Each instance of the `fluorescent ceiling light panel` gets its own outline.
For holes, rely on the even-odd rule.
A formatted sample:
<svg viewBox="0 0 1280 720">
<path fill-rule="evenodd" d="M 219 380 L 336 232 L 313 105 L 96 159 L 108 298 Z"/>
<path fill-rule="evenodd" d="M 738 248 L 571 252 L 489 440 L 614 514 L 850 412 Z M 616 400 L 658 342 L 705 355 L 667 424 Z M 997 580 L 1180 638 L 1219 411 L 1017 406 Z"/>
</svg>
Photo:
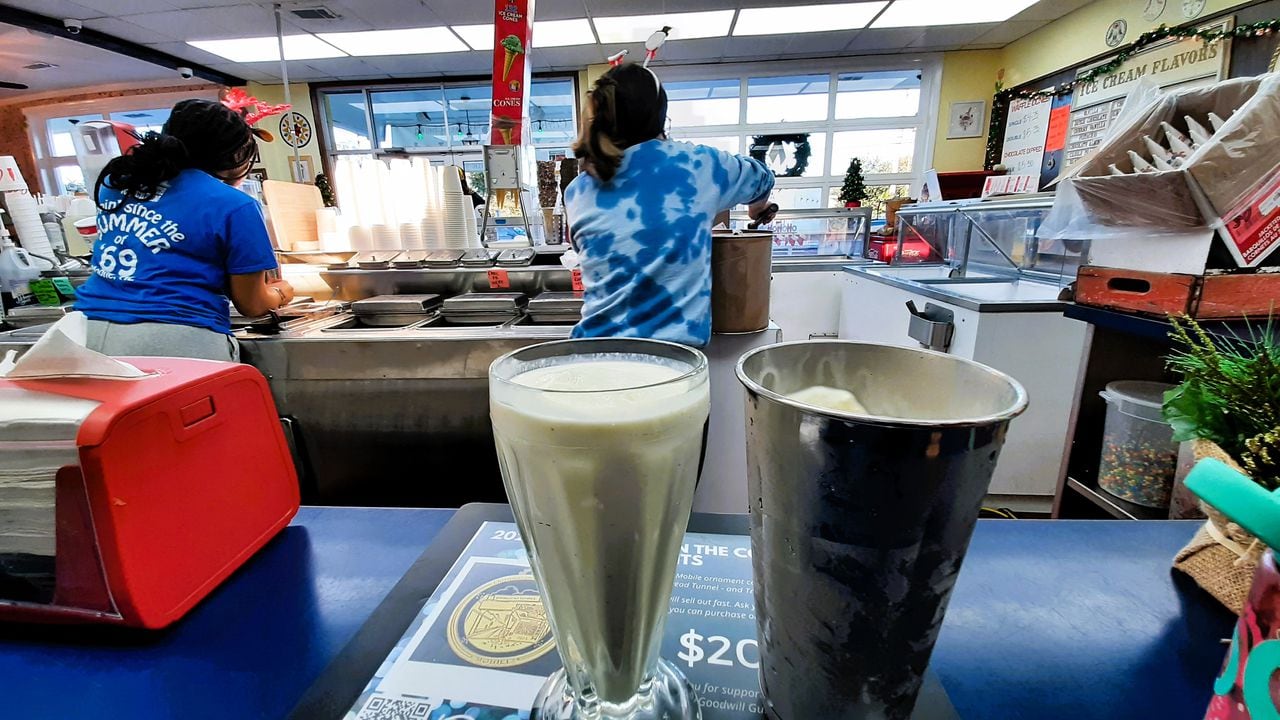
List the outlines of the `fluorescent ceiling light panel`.
<svg viewBox="0 0 1280 720">
<path fill-rule="evenodd" d="M 534 49 L 541 48 L 595 44 L 597 40 L 589 22 L 584 18 L 549 21 L 534 21 L 531 45 Z"/>
<path fill-rule="evenodd" d="M 353 56 L 361 57 L 427 54 L 465 51 L 469 48 L 445 26 L 386 30 L 330 33 L 317 34 L 321 39 Z"/>
<path fill-rule="evenodd" d="M 882 1 L 833 4 L 758 8 L 745 8 L 739 11 L 738 18 L 733 30 L 733 36 L 749 36 L 834 31 L 865 28 L 888 3 Z M 948 0 L 969 8 L 970 3 L 964 3 L 957 0 Z"/>
<path fill-rule="evenodd" d="M 895 0 L 889 7 L 874 23 L 873 28 L 914 27 L 956 25 L 1000 22 L 1005 21 L 1040 1 L 1038 0 L 983 0 L 979 2 L 960 2 L 956 0 Z"/>
<path fill-rule="evenodd" d="M 265 37 L 188 41 L 189 45 L 221 57 L 233 62 L 243 63 L 260 62 L 279 62 L 279 54 L 277 37 Z M 283 37 L 286 60 L 302 60 L 344 57 L 346 53 L 312 35 L 291 35 Z"/>
<path fill-rule="evenodd" d="M 490 24 L 479 24 L 475 25 L 451 26 L 452 30 L 456 33 L 474 50 L 492 50 L 494 43 L 494 26 Z"/>
<path fill-rule="evenodd" d="M 665 26 L 673 27 L 670 36 L 672 40 L 718 37 L 728 36 L 735 10 L 713 11 L 660 14 L 619 17 L 594 17 L 593 22 L 602 44 L 617 44 L 643 42 L 655 31 Z"/>
</svg>

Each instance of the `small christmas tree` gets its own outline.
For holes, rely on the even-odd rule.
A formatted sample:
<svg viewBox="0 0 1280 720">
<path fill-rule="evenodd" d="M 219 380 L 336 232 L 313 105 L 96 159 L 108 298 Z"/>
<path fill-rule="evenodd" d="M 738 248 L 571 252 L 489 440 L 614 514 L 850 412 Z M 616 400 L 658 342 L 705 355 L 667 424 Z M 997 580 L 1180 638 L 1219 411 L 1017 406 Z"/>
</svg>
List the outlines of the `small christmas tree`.
<svg viewBox="0 0 1280 720">
<path fill-rule="evenodd" d="M 317 173 L 314 183 L 321 193 L 323 203 L 327 207 L 337 207 L 336 201 L 332 187 L 327 177 L 324 173 Z"/>
<path fill-rule="evenodd" d="M 853 203 L 860 204 L 868 195 L 865 187 L 861 161 L 857 158 L 852 158 L 849 164 L 839 196 L 840 201 L 847 204 Z"/>
</svg>

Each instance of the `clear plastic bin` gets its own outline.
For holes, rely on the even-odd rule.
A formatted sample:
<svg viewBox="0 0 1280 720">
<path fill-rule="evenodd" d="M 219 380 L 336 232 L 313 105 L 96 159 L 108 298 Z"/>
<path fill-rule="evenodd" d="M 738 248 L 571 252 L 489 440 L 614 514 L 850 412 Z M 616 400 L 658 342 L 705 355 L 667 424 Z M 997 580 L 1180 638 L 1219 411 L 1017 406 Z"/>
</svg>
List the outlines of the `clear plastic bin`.
<svg viewBox="0 0 1280 720">
<path fill-rule="evenodd" d="M 1110 494 L 1127 501 L 1148 507 L 1168 509 L 1177 465 L 1178 444 L 1172 440 L 1173 430 L 1162 418 L 1163 394 L 1174 387 L 1163 383 L 1138 381 L 1111 382 L 1100 395 L 1108 402 L 1099 474 L 1099 486 Z"/>
</svg>

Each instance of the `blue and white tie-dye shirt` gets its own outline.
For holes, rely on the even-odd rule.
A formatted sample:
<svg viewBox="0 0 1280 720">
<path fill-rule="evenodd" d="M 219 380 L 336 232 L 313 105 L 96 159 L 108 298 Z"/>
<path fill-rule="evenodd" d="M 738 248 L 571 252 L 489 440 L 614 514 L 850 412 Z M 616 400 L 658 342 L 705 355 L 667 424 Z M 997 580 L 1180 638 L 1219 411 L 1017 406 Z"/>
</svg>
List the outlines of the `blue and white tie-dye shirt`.
<svg viewBox="0 0 1280 720">
<path fill-rule="evenodd" d="M 584 172 L 567 187 L 564 204 L 581 261 L 585 301 L 582 320 L 573 330 L 573 337 L 635 337 L 665 340 L 696 346 L 706 345 L 711 336 L 711 226 L 718 212 L 765 198 L 774 186 L 774 176 L 762 163 L 705 146 L 654 139 L 626 149 L 617 173 L 607 184 Z"/>
</svg>

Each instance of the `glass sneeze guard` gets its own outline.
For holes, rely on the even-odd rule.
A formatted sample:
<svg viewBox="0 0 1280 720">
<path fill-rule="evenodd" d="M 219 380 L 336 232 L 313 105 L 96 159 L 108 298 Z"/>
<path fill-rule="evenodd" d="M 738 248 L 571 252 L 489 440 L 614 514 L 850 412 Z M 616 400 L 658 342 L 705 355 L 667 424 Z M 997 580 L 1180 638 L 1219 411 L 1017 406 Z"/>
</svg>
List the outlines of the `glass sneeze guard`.
<svg viewBox="0 0 1280 720">
<path fill-rule="evenodd" d="M 871 222 L 871 208 L 780 209 L 772 222 L 758 229 L 774 232 L 773 258 L 856 257 L 861 257 L 867 244 Z M 730 228 L 734 230 L 746 230 L 752 221 L 745 211 L 735 211 L 730 214 Z"/>
</svg>

